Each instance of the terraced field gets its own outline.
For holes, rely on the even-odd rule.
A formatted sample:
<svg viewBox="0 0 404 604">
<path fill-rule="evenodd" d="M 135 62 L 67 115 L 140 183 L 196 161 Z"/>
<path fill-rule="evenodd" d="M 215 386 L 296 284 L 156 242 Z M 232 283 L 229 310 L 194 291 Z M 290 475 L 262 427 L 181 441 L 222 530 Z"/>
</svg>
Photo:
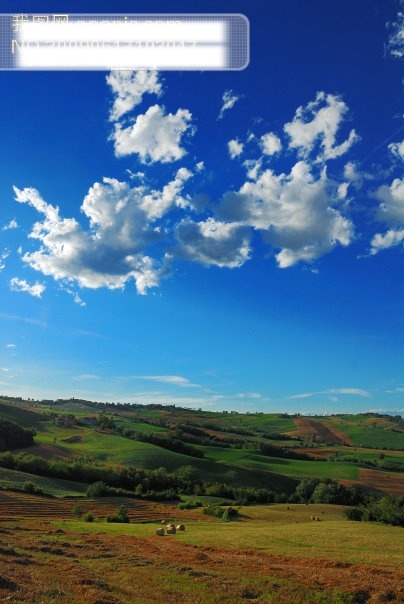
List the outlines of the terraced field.
<svg viewBox="0 0 404 604">
<path fill-rule="evenodd" d="M 44 520 L 73 519 L 73 507 L 78 506 L 85 512 L 92 511 L 97 518 L 105 519 L 107 515 L 115 514 L 120 504 L 124 504 L 127 508 L 131 522 L 139 523 L 161 521 L 168 514 L 174 517 L 179 513 L 175 505 L 145 502 L 128 498 L 120 498 L 117 504 L 117 498 L 107 497 L 95 499 L 67 497 L 63 499 L 50 498 L 22 493 L 0 491 L 0 519 L 12 519 L 16 520 L 34 518 Z"/>
</svg>

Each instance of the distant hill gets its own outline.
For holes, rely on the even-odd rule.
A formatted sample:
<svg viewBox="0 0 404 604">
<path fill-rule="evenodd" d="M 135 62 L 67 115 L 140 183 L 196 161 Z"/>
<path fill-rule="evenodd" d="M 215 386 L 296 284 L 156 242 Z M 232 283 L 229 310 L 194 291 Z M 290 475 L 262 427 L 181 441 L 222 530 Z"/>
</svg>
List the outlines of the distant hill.
<svg viewBox="0 0 404 604">
<path fill-rule="evenodd" d="M 101 467 L 107 466 L 117 474 L 114 484 L 137 485 L 138 494 L 159 490 L 164 482 L 161 478 L 165 472 L 167 497 L 178 489 L 198 492 L 207 488 L 221 496 L 237 489 L 252 492 L 272 493 L 271 497 L 281 499 L 291 495 L 303 478 L 338 481 L 342 484 L 359 486 L 381 492 L 404 493 L 404 421 L 402 417 L 369 413 L 353 415 L 306 416 L 277 413 L 257 413 L 215 412 L 181 408 L 174 405 L 101 403 L 73 398 L 37 401 L 2 396 L 0 400 L 0 418 L 34 430 L 34 445 L 19 451 L 18 467 L 12 467 L 4 454 L 0 454 L 0 487 L 3 467 L 15 471 L 19 470 L 44 476 L 52 472 L 52 476 L 90 484 L 93 477 L 102 476 Z M 190 476 L 188 487 L 182 475 L 187 467 Z M 126 480 L 117 476 L 124 469 L 131 478 Z M 160 469 L 160 481 L 155 477 Z"/>
</svg>

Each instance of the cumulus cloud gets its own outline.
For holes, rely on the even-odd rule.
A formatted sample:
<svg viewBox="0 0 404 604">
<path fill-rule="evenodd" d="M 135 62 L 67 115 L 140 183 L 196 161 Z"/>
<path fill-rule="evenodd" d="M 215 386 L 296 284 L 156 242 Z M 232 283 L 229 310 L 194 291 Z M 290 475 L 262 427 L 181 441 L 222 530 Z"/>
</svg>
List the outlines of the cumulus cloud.
<svg viewBox="0 0 404 604">
<path fill-rule="evenodd" d="M 228 144 L 228 149 L 230 157 L 233 159 L 237 157 L 242 154 L 244 146 L 243 143 L 242 143 L 235 139 L 231 139 L 233 140 L 228 141 L 227 146 Z"/>
<path fill-rule="evenodd" d="M 350 131 L 348 138 L 338 145 L 336 141 L 337 133 L 348 110 L 347 106 L 340 96 L 318 92 L 315 100 L 308 103 L 305 107 L 299 106 L 292 121 L 285 124 L 284 130 L 290 138 L 289 148 L 296 149 L 301 157 L 306 158 L 316 149 L 317 154 L 316 161 L 324 161 L 336 158 L 346 153 L 359 138 L 354 129 Z"/>
<path fill-rule="evenodd" d="M 29 188 L 21 190 L 15 187 L 16 201 L 29 204 L 44 216 L 43 220 L 35 223 L 29 236 L 41 242 L 38 251 L 23 253 L 23 259 L 29 266 L 57 280 L 70 282 L 75 280 L 81 287 L 93 288 L 106 287 L 111 289 L 123 288 L 130 279 L 134 279 L 138 293 L 144 294 L 148 288 L 157 286 L 167 271 L 166 260 L 158 262 L 149 257 L 148 249 L 165 237 L 164 232 L 156 222 L 172 205 L 185 203 L 180 194 L 182 186 L 191 175 L 184 167 L 176 172 L 175 178 L 160 191 L 149 191 L 143 186 L 132 188 L 126 183 L 110 178 L 104 178 L 102 183 L 95 183 L 89 190 L 82 203 L 81 209 L 91 225 L 87 231 L 74 219 L 65 219 L 60 216 L 58 208 L 46 203 L 35 189 Z"/>
<path fill-rule="evenodd" d="M 379 251 L 395 247 L 401 244 L 404 244 L 404 229 L 397 229 L 399 230 L 390 229 L 384 234 L 379 233 L 375 234 L 371 241 L 371 249 L 370 251 L 371 255 L 376 255 Z"/>
<path fill-rule="evenodd" d="M 378 188 L 374 195 L 374 197 L 382 202 L 380 205 L 378 215 L 378 219 L 383 222 L 394 225 L 399 224 L 404 224 L 404 179 L 395 178 L 390 186 L 384 185 Z"/>
<path fill-rule="evenodd" d="M 251 227 L 261 232 L 265 242 L 281 250 L 276 256 L 278 264 L 281 268 L 290 267 L 301 260 L 309 262 L 332 250 L 338 243 L 345 246 L 350 243 L 353 233 L 353 224 L 334 207 L 340 202 L 338 188 L 334 182 L 328 178 L 325 169 L 317 179 L 312 175 L 309 164 L 300 160 L 293 167 L 290 173 L 277 175 L 270 169 L 265 170 L 254 180 L 246 181 L 237 193 L 226 193 L 218 210 L 223 218 Z"/>
<path fill-rule="evenodd" d="M 116 121 L 142 102 L 143 95 L 147 93 L 159 96 L 163 90 L 160 81 L 158 72 L 145 70 L 136 72 L 115 70 L 107 76 L 106 80 L 112 91 L 115 98 L 113 104 L 109 117 L 111 121 Z"/>
<path fill-rule="evenodd" d="M 181 145 L 183 135 L 187 132 L 192 135 L 195 130 L 191 125 L 192 115 L 187 109 L 178 109 L 175 114 L 170 113 L 166 115 L 164 108 L 156 104 L 150 107 L 145 114 L 138 115 L 133 125 L 123 128 L 120 123 L 115 123 L 115 129 L 111 137 L 114 142 L 115 156 L 120 157 L 138 153 L 140 161 L 144 164 L 157 162 L 166 163 L 178 160 L 186 154 L 186 150 Z"/>
<path fill-rule="evenodd" d="M 249 259 L 251 250 L 249 242 L 250 235 L 246 228 L 236 223 L 226 223 L 208 217 L 207 221 L 195 222 L 190 219 L 185 219 L 178 224 L 176 232 L 180 245 L 175 251 L 176 257 L 185 258 L 206 265 L 212 265 L 231 268 L 239 267 Z"/>
<path fill-rule="evenodd" d="M 264 154 L 269 156 L 275 154 L 281 150 L 282 146 L 280 138 L 273 133 L 270 132 L 262 136 L 260 140 L 261 147 Z"/>
<path fill-rule="evenodd" d="M 238 96 L 231 90 L 226 90 L 223 95 L 222 98 L 222 106 L 219 115 L 217 119 L 222 119 L 224 115 L 225 112 L 233 108 L 236 102 L 239 100 L 240 96 Z"/>
<path fill-rule="evenodd" d="M 10 286 L 11 290 L 16 291 L 26 292 L 31 295 L 35 297 L 41 298 L 42 294 L 46 289 L 45 285 L 38 282 L 32 285 L 31 285 L 25 280 L 15 277 L 10 280 Z"/>
</svg>

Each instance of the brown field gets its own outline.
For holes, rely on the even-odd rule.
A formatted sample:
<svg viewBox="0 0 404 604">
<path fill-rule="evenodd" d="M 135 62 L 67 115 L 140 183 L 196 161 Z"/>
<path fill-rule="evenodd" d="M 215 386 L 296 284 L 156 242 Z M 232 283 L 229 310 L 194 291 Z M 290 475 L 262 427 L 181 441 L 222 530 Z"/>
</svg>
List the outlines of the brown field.
<svg viewBox="0 0 404 604">
<path fill-rule="evenodd" d="M 350 603 L 404 602 L 404 572 L 390 565 L 356 564 L 315 557 L 273 555 L 267 552 L 241 549 L 225 549 L 219 545 L 208 547 L 185 543 L 174 536 L 156 537 L 153 527 L 149 536 L 141 537 L 125 534 L 72 530 L 58 527 L 58 519 L 72 518 L 73 500 L 57 500 L 8 492 L 0 492 L 0 602 L 18 602 L 87 604 L 191 602 L 197 604 L 230 604 L 238 602 L 271 602 L 275 604 Z M 161 519 L 176 518 L 179 512 L 174 505 L 114 499 L 93 500 L 83 499 L 78 502 L 83 509 L 91 509 L 101 518 L 112 511 L 123 501 L 129 507 L 131 522 L 157 521 Z M 186 519 L 206 521 L 207 517 L 196 511 L 185 511 Z M 352 594 L 353 599 L 335 600 L 333 590 Z M 231 525 L 237 532 L 237 522 Z M 254 522 L 245 518 L 241 522 Z"/>
<path fill-rule="evenodd" d="M 340 482 L 346 486 L 357 485 L 364 489 L 368 489 L 382 493 L 387 493 L 398 496 L 403 496 L 404 490 L 404 474 L 374 470 L 362 468 L 359 471 L 359 481 L 350 481 L 344 480 Z"/>
<path fill-rule="evenodd" d="M 340 445 L 342 444 L 352 446 L 352 441 L 343 433 L 339 431 L 333 426 L 327 423 L 308 419 L 303 417 L 298 417 L 293 419 L 297 429 L 297 431 L 293 434 L 303 439 L 314 435 L 320 441 L 330 445 Z"/>
</svg>

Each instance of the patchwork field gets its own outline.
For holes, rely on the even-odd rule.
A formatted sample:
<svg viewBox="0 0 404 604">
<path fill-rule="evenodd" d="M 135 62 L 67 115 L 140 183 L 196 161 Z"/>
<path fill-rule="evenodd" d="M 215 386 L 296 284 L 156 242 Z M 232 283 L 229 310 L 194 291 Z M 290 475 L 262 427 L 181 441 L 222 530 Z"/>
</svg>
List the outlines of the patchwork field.
<svg viewBox="0 0 404 604">
<path fill-rule="evenodd" d="M 239 510 L 239 519 L 226 524 L 196 511 L 178 510 L 174 505 L 111 499 L 94 500 L 84 499 L 79 502 L 83 510 L 92 510 L 98 520 L 92 523 L 73 519 L 74 500 L 50 500 L 42 497 L 2 492 L 0 498 L 0 602 L 56 602 L 73 604 L 183 602 L 231 604 L 244 601 L 283 604 L 348 604 L 394 602 L 404 602 L 404 560 L 402 528 L 344 521 L 341 507 L 318 505 L 277 505 L 244 507 Z M 128 506 L 131 524 L 108 524 L 104 518 L 123 501 Z M 184 522 L 185 532 L 157 537 L 155 531 L 162 521 Z M 321 520 L 312 522 L 312 516 Z"/>
</svg>

